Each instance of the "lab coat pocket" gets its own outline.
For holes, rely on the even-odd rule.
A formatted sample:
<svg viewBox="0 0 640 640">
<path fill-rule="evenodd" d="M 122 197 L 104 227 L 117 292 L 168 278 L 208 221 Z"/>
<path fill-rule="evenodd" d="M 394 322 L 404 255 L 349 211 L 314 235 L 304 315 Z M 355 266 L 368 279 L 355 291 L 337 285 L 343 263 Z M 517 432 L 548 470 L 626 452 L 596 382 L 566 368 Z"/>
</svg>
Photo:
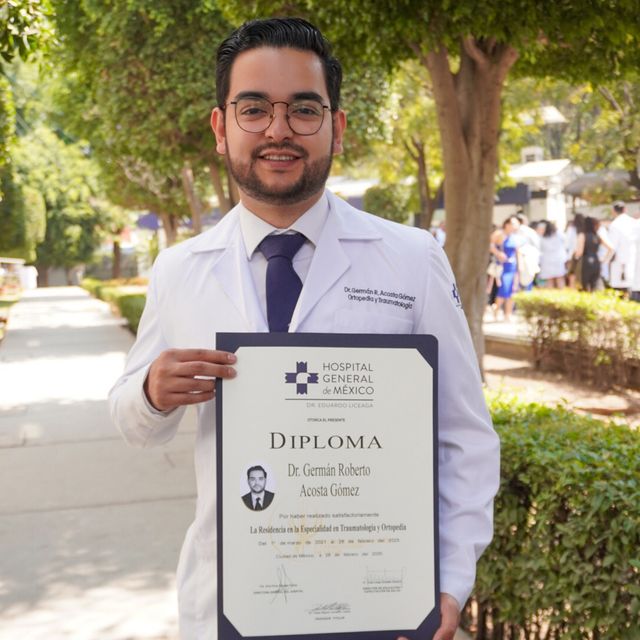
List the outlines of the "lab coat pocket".
<svg viewBox="0 0 640 640">
<path fill-rule="evenodd" d="M 413 333 L 413 320 L 409 317 L 405 318 L 397 314 L 379 312 L 374 308 L 370 311 L 364 311 L 348 309 L 338 309 L 334 316 L 334 330 L 338 333 L 370 333 L 409 334 Z"/>
</svg>

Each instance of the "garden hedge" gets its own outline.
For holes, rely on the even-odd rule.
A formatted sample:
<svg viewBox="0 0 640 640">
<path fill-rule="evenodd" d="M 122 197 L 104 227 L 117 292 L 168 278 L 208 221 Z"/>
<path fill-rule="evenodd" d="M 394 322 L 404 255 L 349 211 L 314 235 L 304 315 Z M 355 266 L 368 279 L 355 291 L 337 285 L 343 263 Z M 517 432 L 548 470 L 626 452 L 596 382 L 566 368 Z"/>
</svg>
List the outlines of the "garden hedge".
<svg viewBox="0 0 640 640">
<path fill-rule="evenodd" d="M 476 639 L 594 639 L 637 640 L 640 636 L 640 433 L 624 425 L 603 422 L 575 414 L 560 407 L 550 408 L 535 404 L 526 405 L 495 399 L 490 403 L 494 422 L 501 439 L 501 484 L 495 507 L 495 533 L 493 541 L 479 562 L 477 580 L 473 598 L 465 613 L 465 625 L 474 630 Z"/>
<path fill-rule="evenodd" d="M 618 385 L 640 388 L 640 304 L 622 299 L 613 292 L 589 293 L 566 289 L 558 290 L 547 289 L 517 294 L 515 298 L 518 311 L 528 323 L 533 345 L 533 358 L 536 366 L 561 371 L 572 378 L 606 387 Z"/>
<path fill-rule="evenodd" d="M 146 298 L 146 288 L 147 280 L 143 278 L 120 279 L 104 281 L 90 278 L 84 278 L 81 286 L 96 297 L 109 302 L 112 306 L 127 322 L 131 330 L 136 334 Z"/>
</svg>

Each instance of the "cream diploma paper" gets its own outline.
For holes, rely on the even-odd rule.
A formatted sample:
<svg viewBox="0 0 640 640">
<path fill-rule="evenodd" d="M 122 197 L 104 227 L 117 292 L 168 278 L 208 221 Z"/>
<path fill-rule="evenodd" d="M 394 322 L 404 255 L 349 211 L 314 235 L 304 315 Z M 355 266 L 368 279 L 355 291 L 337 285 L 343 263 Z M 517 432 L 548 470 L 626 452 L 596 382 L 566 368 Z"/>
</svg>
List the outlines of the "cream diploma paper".
<svg viewBox="0 0 640 640">
<path fill-rule="evenodd" d="M 416 348 L 381 348 L 309 346 L 242 346 L 237 349 L 237 378 L 223 382 L 221 397 L 221 449 L 218 453 L 221 506 L 221 612 L 242 637 L 409 630 L 418 628 L 435 606 L 435 532 L 433 368 Z M 247 470 L 258 465 L 266 471 L 266 490 L 275 495 L 265 510 L 250 510 L 241 497 L 249 492 Z"/>
</svg>

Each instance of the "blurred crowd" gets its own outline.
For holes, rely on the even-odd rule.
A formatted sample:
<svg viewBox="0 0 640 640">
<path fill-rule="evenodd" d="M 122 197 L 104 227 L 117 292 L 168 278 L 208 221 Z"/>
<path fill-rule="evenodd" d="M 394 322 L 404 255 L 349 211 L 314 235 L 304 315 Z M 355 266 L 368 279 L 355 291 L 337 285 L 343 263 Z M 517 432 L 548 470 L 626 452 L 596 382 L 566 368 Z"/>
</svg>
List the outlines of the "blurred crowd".
<svg viewBox="0 0 640 640">
<path fill-rule="evenodd" d="M 535 287 L 570 287 L 589 292 L 612 288 L 640 303 L 640 220 L 628 215 L 624 201 L 616 201 L 612 207 L 612 217 L 606 221 L 577 213 L 564 231 L 557 228 L 549 219 L 530 223 L 522 212 L 511 216 L 491 233 L 489 263 L 487 271 L 487 289 L 488 301 L 496 320 L 511 321 L 514 305 L 513 294 L 519 291 L 527 291 Z"/>
</svg>

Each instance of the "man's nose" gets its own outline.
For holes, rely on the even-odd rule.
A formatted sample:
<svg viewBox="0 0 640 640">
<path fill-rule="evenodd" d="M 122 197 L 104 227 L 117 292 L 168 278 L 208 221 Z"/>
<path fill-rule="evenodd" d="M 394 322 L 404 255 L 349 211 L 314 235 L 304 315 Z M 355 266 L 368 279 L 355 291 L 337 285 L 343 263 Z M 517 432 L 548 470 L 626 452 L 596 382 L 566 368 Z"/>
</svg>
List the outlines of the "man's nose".
<svg viewBox="0 0 640 640">
<path fill-rule="evenodd" d="M 274 111 L 271 123 L 264 133 L 273 140 L 283 140 L 292 137 L 293 133 L 288 121 L 287 113 L 288 105 L 277 102 L 274 106 Z"/>
</svg>

